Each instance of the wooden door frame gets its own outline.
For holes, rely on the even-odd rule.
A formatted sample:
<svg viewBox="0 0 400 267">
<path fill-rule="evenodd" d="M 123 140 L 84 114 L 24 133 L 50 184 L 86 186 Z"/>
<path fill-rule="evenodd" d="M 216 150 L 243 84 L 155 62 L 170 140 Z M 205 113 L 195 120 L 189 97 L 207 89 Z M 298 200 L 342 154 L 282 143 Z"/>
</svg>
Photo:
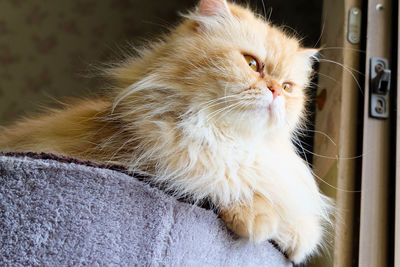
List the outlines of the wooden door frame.
<svg viewBox="0 0 400 267">
<path fill-rule="evenodd" d="M 391 128 L 392 118 L 383 120 L 372 118 L 369 111 L 369 101 L 370 83 L 368 78 L 370 74 L 370 59 L 373 57 L 382 57 L 389 60 L 389 67 L 393 65 L 391 54 L 392 46 L 391 30 L 392 24 L 392 0 L 368 0 L 367 28 L 366 33 L 366 48 L 365 85 L 363 131 L 363 148 L 362 177 L 360 209 L 359 266 L 373 267 L 378 266 L 388 266 L 391 260 L 388 253 L 390 249 L 388 232 L 390 209 L 389 211 L 390 179 L 390 174 Z M 395 101 L 391 101 L 391 105 L 395 105 Z"/>
<path fill-rule="evenodd" d="M 336 201 L 334 228 L 328 235 L 328 255 L 323 255 L 314 261 L 313 266 L 352 266 L 357 249 L 354 245 L 354 238 L 357 234 L 356 213 L 355 207 L 360 194 L 352 191 L 357 191 L 357 177 L 356 173 L 359 153 L 358 149 L 359 115 L 358 101 L 360 96 L 359 77 L 352 69 L 360 69 L 361 44 L 351 44 L 348 39 L 348 25 L 350 9 L 354 7 L 361 9 L 362 0 L 324 0 L 323 7 L 323 31 L 321 43 L 323 47 L 319 79 L 316 117 L 313 165 L 313 171 L 320 180 L 320 187 L 322 191 Z M 322 59 L 327 59 L 338 63 L 327 62 Z"/>
<path fill-rule="evenodd" d="M 391 181 L 390 171 L 391 165 L 391 126 L 395 119 L 380 120 L 370 117 L 369 104 L 369 67 L 371 57 L 381 57 L 389 59 L 389 65 L 393 66 L 391 51 L 392 4 L 396 0 L 342 0 L 338 1 L 324 0 L 323 17 L 325 28 L 321 44 L 326 47 L 342 47 L 339 51 L 322 50 L 323 57 L 343 64 L 343 68 L 329 64 L 321 64 L 318 97 L 319 106 L 316 113 L 316 131 L 314 148 L 313 169 L 318 178 L 324 181 L 320 183 L 321 190 L 336 201 L 335 224 L 330 241 L 330 257 L 317 260 L 315 266 L 386 266 L 392 263 L 390 241 L 392 237 L 388 228 L 390 224 L 391 205 L 389 200 Z M 362 8 L 366 28 L 362 39 L 366 37 L 365 53 L 354 53 L 362 46 L 351 44 L 346 37 L 349 12 L 352 7 Z M 396 210 L 395 255 L 396 266 L 400 267 L 400 212 Z M 397 109 L 397 142 L 396 175 L 400 181 L 400 111 Z M 398 181 L 396 202 L 399 211 L 400 204 L 400 183 Z M 355 72 L 348 74 L 354 69 L 365 73 L 365 77 L 360 77 Z M 353 78 L 358 78 L 362 87 L 362 95 Z M 360 61 L 366 65 L 360 70 Z M 400 96 L 397 94 L 397 102 L 400 103 Z M 357 192 L 361 183 L 361 192 Z M 363 150 L 357 148 L 358 143 Z M 327 73 L 331 78 L 324 77 Z M 366 5 L 363 10 L 361 4 Z M 392 105 L 397 104 L 392 100 Z"/>
</svg>

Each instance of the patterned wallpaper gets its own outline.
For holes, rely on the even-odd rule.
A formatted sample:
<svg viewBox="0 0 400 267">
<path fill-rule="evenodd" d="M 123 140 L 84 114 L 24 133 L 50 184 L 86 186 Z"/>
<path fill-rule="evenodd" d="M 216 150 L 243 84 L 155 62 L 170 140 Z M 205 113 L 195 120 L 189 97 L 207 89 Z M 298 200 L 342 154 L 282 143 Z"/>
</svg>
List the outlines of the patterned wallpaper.
<svg viewBox="0 0 400 267">
<path fill-rule="evenodd" d="M 121 53 L 119 48 L 126 46 L 128 41 L 136 43 L 165 31 L 167 26 L 179 20 L 178 11 L 183 11 L 196 4 L 198 0 L 170 0 L 166 1 L 120 0 L 70 0 L 66 1 L 42 0 L 0 0 L 0 125 L 5 125 L 19 117 L 29 115 L 65 96 L 81 96 L 97 90 L 101 87 L 97 79 L 86 77 L 91 64 L 106 62 Z M 298 8 L 307 10 L 320 8 L 319 0 L 298 0 L 295 7 L 289 6 L 283 1 L 264 0 L 268 6 L 274 7 L 271 18 L 276 21 L 288 23 L 297 29 L 303 25 L 302 33 L 311 38 L 305 39 L 315 41 L 319 35 L 320 13 L 313 17 L 303 18 L 306 12 L 299 15 Z M 261 10 L 261 0 L 253 0 L 251 5 Z M 309 23 L 314 23 L 314 27 L 308 27 Z"/>
</svg>

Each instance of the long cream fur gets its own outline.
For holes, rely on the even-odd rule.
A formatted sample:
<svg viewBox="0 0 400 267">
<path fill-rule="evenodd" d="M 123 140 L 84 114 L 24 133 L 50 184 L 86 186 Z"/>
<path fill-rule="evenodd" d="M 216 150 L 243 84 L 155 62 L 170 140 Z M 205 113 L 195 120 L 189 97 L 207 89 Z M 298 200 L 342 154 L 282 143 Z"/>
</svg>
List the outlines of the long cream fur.
<svg viewBox="0 0 400 267">
<path fill-rule="evenodd" d="M 151 175 L 153 182 L 163 183 L 178 196 L 189 196 L 196 202 L 208 197 L 220 208 L 222 217 L 232 230 L 257 242 L 273 239 L 285 250 L 294 262 L 299 263 L 315 252 L 321 244 L 325 223 L 329 222 L 330 201 L 320 193 L 308 165 L 297 155 L 291 140 L 297 127 L 302 123 L 306 98 L 304 90 L 308 84 L 314 50 L 302 48 L 297 39 L 284 33 L 256 16 L 248 9 L 220 0 L 202 0 L 197 10 L 188 14 L 180 25 L 161 40 L 140 51 L 138 56 L 129 58 L 105 72 L 116 84 L 111 93 L 93 100 L 84 100 L 37 118 L 22 121 L 0 133 L 0 148 L 5 151 L 27 151 L 52 152 L 105 163 L 116 163 Z M 262 74 L 250 68 L 242 55 L 252 55 L 265 65 Z M 293 91 L 288 93 L 279 86 L 285 82 L 291 82 Z M 270 89 L 273 84 L 279 84 L 278 95 L 275 99 Z"/>
</svg>

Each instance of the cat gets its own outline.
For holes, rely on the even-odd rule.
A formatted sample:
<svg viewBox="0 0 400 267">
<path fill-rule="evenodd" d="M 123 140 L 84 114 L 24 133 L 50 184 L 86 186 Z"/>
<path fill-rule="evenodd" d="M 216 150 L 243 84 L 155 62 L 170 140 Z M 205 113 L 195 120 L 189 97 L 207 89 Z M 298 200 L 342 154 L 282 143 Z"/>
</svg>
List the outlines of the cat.
<svg viewBox="0 0 400 267">
<path fill-rule="evenodd" d="M 297 128 L 304 122 L 305 89 L 309 83 L 313 60 L 319 49 L 302 48 L 297 38 L 289 35 L 253 13 L 250 9 L 222 0 L 201 0 L 196 9 L 185 15 L 183 21 L 161 40 L 139 51 L 137 57 L 130 57 L 104 71 L 113 82 L 114 88 L 107 94 L 75 103 L 36 118 L 24 120 L 0 132 L 0 150 L 5 151 L 22 151 L 49 152 L 107 164 L 116 163 L 150 175 L 153 182 L 163 184 L 177 196 L 189 196 L 194 202 L 208 198 L 219 208 L 221 217 L 233 232 L 256 242 L 274 240 L 294 263 L 301 263 L 318 250 L 322 243 L 325 224 L 329 223 L 331 204 L 330 200 L 321 194 L 308 166 L 298 155 L 291 141 Z"/>
</svg>

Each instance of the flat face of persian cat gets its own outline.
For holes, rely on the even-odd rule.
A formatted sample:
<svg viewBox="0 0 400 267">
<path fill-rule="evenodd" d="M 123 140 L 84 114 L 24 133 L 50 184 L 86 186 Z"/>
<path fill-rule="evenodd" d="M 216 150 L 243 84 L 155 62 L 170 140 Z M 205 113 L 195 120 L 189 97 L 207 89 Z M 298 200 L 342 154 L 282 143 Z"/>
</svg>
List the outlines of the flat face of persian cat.
<svg viewBox="0 0 400 267">
<path fill-rule="evenodd" d="M 176 82 L 173 87 L 180 88 L 180 94 L 190 99 L 191 110 L 195 112 L 200 110 L 207 121 L 231 125 L 240 124 L 242 128 L 251 127 L 259 127 L 265 129 L 281 129 L 291 132 L 302 119 L 305 96 L 304 88 L 307 86 L 312 68 L 312 57 L 317 51 L 313 49 L 306 49 L 301 47 L 297 39 L 288 35 L 257 16 L 249 10 L 223 1 L 202 1 L 197 11 L 187 15 L 188 20 L 178 27 L 169 40 L 171 50 L 159 72 L 173 77 Z"/>
</svg>

